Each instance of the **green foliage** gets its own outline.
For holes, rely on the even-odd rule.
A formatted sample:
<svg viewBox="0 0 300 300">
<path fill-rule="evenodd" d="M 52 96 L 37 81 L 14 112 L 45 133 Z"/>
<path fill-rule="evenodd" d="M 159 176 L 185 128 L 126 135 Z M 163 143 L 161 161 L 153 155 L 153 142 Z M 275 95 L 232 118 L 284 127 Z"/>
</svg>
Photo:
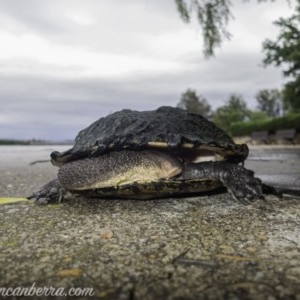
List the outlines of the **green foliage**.
<svg viewBox="0 0 300 300">
<path fill-rule="evenodd" d="M 224 38 L 229 38 L 230 35 L 226 28 L 230 17 L 230 11 L 231 1 L 227 0 L 210 0 L 212 1 L 204 0 L 175 0 L 179 12 L 183 21 L 188 22 L 190 21 L 192 13 L 195 13 L 199 24 L 202 29 L 203 33 L 204 47 L 204 55 L 207 57 L 212 56 L 216 47 L 220 46 Z"/>
<path fill-rule="evenodd" d="M 289 18 L 281 18 L 274 24 L 281 29 L 276 41 L 272 41 L 268 39 L 263 43 L 263 49 L 266 55 L 264 62 L 265 65 L 273 64 L 277 66 L 284 66 L 283 74 L 287 77 L 293 78 L 295 79 L 287 83 L 283 91 L 283 99 L 285 106 L 291 111 L 300 109 L 300 59 L 300 1 L 298 0 L 294 15 Z"/>
<path fill-rule="evenodd" d="M 190 112 L 202 115 L 206 117 L 208 117 L 210 113 L 211 109 L 211 108 L 206 99 L 200 95 L 199 97 L 196 92 L 196 91 L 191 89 L 187 89 L 187 91 L 181 95 L 181 99 L 177 105 L 177 107 L 184 109 Z"/>
<path fill-rule="evenodd" d="M 230 133 L 230 127 L 232 123 L 237 122 L 241 122 L 245 120 L 248 115 L 249 117 L 249 111 L 245 102 L 242 96 L 233 94 L 234 95 L 231 95 L 227 103 L 223 106 L 218 108 L 214 114 L 213 120 L 216 125 L 226 131 Z"/>
<path fill-rule="evenodd" d="M 255 121 L 253 122 L 260 121 L 265 121 L 270 119 L 270 118 L 266 112 L 262 111 L 253 111 L 249 110 L 249 116 L 248 114 L 249 121 Z"/>
<path fill-rule="evenodd" d="M 300 111 L 300 76 L 299 76 L 293 81 L 291 81 L 286 84 L 284 89 L 283 90 L 283 101 L 285 109 L 289 111 Z"/>
<path fill-rule="evenodd" d="M 260 91 L 256 94 L 256 99 L 258 103 L 258 107 L 259 111 L 264 112 L 269 116 L 271 117 L 275 117 L 280 115 L 281 103 L 282 103 L 281 94 L 277 89 L 273 89 L 269 90 L 265 89 Z"/>
<path fill-rule="evenodd" d="M 206 57 L 214 56 L 214 49 L 222 44 L 223 40 L 230 38 L 230 34 L 227 29 L 228 22 L 232 17 L 230 9 L 231 9 L 232 1 L 228 0 L 175 0 L 176 5 L 182 19 L 186 23 L 190 22 L 193 12 L 196 16 L 197 20 L 199 24 L 202 29 L 202 33 L 204 42 L 204 48 L 203 52 Z M 265 2 L 268 0 L 258 0 L 258 2 Z"/>
<path fill-rule="evenodd" d="M 277 21 L 273 23 L 280 28 L 280 32 L 278 37 L 276 41 L 272 41 L 268 39 L 263 42 L 263 48 L 266 54 L 264 61 L 266 65 L 270 64 L 274 64 L 277 66 L 284 64 L 286 68 L 283 72 L 285 76 L 293 76 L 300 75 L 300 2 L 299 2 L 294 15 L 289 18 L 281 18 Z"/>
<path fill-rule="evenodd" d="M 296 129 L 300 133 L 300 113 L 292 113 L 294 114 L 289 114 L 283 117 L 264 120 L 259 120 L 247 122 L 237 122 L 230 125 L 229 131 L 232 136 L 240 136 L 249 135 L 255 131 L 267 131 L 270 133 L 274 133 L 278 130 L 285 129 Z"/>
</svg>

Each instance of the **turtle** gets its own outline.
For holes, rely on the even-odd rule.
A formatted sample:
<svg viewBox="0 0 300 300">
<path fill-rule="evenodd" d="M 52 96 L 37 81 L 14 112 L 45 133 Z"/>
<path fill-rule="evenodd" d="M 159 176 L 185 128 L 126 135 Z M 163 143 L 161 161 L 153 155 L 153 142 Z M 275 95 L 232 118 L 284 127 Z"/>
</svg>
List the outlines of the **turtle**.
<svg viewBox="0 0 300 300">
<path fill-rule="evenodd" d="M 225 187 L 235 200 L 244 203 L 249 203 L 258 198 L 263 198 L 261 179 L 254 177 L 254 171 L 244 168 L 244 162 L 248 155 L 249 150 L 246 144 L 236 144 L 229 135 L 203 116 L 176 107 L 162 106 L 155 110 L 143 111 L 124 109 L 102 117 L 78 133 L 73 147 L 67 151 L 61 152 L 55 151 L 50 154 L 52 164 L 59 167 L 57 178 L 47 183 L 38 191 L 27 198 L 43 203 L 48 203 L 63 200 L 68 192 L 79 194 L 89 197 L 126 199 L 148 199 L 178 197 L 208 193 Z"/>
</svg>

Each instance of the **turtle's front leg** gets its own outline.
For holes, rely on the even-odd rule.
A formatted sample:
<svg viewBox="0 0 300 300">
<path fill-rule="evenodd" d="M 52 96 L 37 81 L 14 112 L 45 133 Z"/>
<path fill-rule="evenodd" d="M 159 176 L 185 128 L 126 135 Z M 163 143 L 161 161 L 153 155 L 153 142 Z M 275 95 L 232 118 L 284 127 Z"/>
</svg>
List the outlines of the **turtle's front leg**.
<svg viewBox="0 0 300 300">
<path fill-rule="evenodd" d="M 186 164 L 183 172 L 179 177 L 186 180 L 191 179 L 205 179 L 218 180 L 222 182 L 222 183 L 232 195 L 234 199 L 238 200 L 239 202 L 248 203 L 255 198 L 263 198 L 262 191 L 262 181 L 258 178 L 254 177 L 254 172 L 243 167 L 237 164 L 226 162 L 203 162 L 199 163 L 190 163 Z"/>
<path fill-rule="evenodd" d="M 53 179 L 41 187 L 42 188 L 28 197 L 28 199 L 34 199 L 37 203 L 41 204 L 54 203 L 59 203 L 63 200 L 65 193 L 66 195 L 66 190 L 62 187 L 58 180 L 59 179 Z"/>
</svg>

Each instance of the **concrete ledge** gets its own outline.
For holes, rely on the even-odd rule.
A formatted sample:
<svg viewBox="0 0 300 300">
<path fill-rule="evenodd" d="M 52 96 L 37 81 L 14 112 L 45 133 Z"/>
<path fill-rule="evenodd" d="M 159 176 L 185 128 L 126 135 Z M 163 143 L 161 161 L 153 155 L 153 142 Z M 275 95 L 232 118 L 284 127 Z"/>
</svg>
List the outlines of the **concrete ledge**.
<svg viewBox="0 0 300 300">
<path fill-rule="evenodd" d="M 12 288 L 19 287 L 45 287 L 64 288 L 66 292 L 72 287 L 93 289 L 94 296 L 88 297 L 80 296 L 76 299 L 243 299 L 300 299 L 300 200 L 292 197 L 281 200 L 273 196 L 267 196 L 265 201 L 260 200 L 246 206 L 233 201 L 228 193 L 177 199 L 173 198 L 147 201 L 125 200 L 103 200 L 74 197 L 59 205 L 42 206 L 21 202 L 13 204 L 0 205 L 1 230 L 0 241 L 0 287 Z M 37 164 L 29 167 L 30 160 L 44 159 L 49 153 L 49 149 L 32 153 L 10 151 L 9 155 L 0 155 L 0 196 L 24 197 L 55 176 L 57 169 L 49 164 Z M 247 166 L 262 174 L 272 174 L 286 172 L 294 172 L 299 178 L 299 160 L 287 162 L 255 162 L 247 161 Z M 49 299 L 45 296 L 39 297 L 31 296 L 30 299 Z"/>
</svg>

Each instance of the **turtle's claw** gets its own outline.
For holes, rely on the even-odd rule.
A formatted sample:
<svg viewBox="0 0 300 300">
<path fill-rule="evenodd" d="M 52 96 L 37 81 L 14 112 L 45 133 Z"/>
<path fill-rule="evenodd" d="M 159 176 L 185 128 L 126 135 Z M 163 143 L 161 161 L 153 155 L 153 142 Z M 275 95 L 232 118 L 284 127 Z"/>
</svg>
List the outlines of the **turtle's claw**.
<svg viewBox="0 0 300 300">
<path fill-rule="evenodd" d="M 56 203 L 60 203 L 63 199 L 66 192 L 61 186 L 56 178 L 52 180 L 46 184 L 39 190 L 28 197 L 26 198 L 31 199 L 32 199 L 36 201 L 36 203 L 41 204 Z"/>
<path fill-rule="evenodd" d="M 228 177 L 221 179 L 224 185 L 234 198 L 240 202 L 246 204 L 252 203 L 254 199 L 261 198 L 259 199 L 264 199 L 262 192 L 262 181 L 258 178 L 254 177 L 254 172 L 237 165 L 231 165 L 231 169 L 237 169 L 230 172 L 232 176 L 231 180 L 225 180 L 229 178 Z"/>
<path fill-rule="evenodd" d="M 258 178 L 254 177 L 254 173 L 252 170 L 248 170 L 242 166 L 237 164 L 224 161 L 220 161 L 216 162 L 208 162 L 192 163 L 186 164 L 183 172 L 179 178 L 186 179 L 196 178 L 194 179 L 216 180 L 220 181 L 232 196 L 235 201 L 246 204 L 252 203 L 254 199 L 262 197 L 262 181 Z"/>
</svg>

